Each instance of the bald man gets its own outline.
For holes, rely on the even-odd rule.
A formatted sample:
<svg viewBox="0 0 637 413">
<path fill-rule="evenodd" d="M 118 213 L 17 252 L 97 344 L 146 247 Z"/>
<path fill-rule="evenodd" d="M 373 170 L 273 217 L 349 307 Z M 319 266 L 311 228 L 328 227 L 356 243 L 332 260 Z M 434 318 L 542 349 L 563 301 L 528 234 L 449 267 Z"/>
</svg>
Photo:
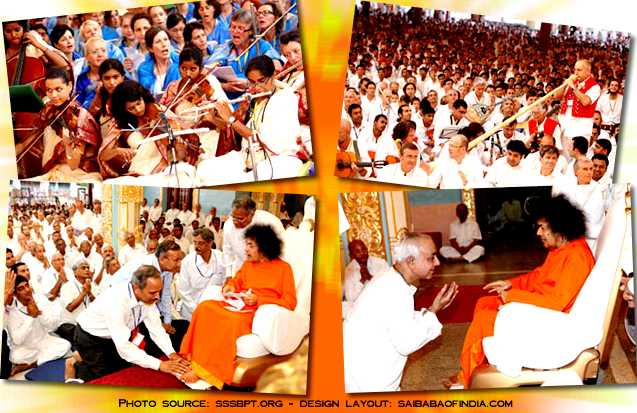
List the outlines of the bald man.
<svg viewBox="0 0 637 413">
<path fill-rule="evenodd" d="M 381 274 L 389 269 L 389 265 L 386 260 L 369 254 L 366 244 L 361 239 L 353 239 L 348 246 L 349 256 L 351 260 L 345 269 L 345 273 L 343 287 L 343 294 L 347 303 L 353 303 L 359 295 L 367 282 L 371 280 L 374 276 Z"/>
<path fill-rule="evenodd" d="M 566 144 L 567 140 L 576 136 L 583 136 L 590 141 L 593 123 L 593 118 L 597 102 L 601 93 L 601 88 L 592 75 L 592 68 L 591 63 L 587 60 L 582 59 L 575 62 L 574 73 L 565 82 L 567 85 L 565 92 L 561 93 L 562 101 L 562 105 L 560 111 L 559 121 L 563 131 L 562 143 L 564 147 L 568 147 Z"/>
</svg>

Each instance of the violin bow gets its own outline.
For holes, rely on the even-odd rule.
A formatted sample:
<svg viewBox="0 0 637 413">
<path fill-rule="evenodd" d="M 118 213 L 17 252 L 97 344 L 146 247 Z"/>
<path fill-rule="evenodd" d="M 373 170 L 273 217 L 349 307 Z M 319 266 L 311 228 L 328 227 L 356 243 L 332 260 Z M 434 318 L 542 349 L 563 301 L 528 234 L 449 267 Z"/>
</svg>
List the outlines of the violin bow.
<svg viewBox="0 0 637 413">
<path fill-rule="evenodd" d="M 43 129 L 33 140 L 21 154 L 17 156 L 16 163 L 19 163 L 35 144 L 45 132 L 46 128 L 54 124 L 71 105 L 78 97 L 77 93 L 66 105 L 54 119 L 46 125 Z"/>
</svg>

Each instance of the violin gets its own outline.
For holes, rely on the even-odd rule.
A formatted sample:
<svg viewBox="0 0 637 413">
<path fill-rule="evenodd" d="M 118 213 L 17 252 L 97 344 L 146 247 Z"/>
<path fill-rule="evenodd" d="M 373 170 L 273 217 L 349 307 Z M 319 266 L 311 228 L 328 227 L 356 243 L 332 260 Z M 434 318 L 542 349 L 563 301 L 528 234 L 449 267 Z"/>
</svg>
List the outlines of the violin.
<svg viewBox="0 0 637 413">
<path fill-rule="evenodd" d="M 387 165 L 387 161 L 361 162 L 357 161 L 356 153 L 352 152 L 337 150 L 336 157 L 336 165 L 335 176 L 343 178 L 355 178 L 358 174 L 357 169 L 381 167 Z"/>
<path fill-rule="evenodd" d="M 214 94 L 214 90 L 208 81 L 205 81 L 206 75 L 202 73 L 197 77 L 190 82 L 194 82 L 194 85 L 190 87 L 190 90 L 184 95 L 183 100 L 187 101 L 193 105 L 200 105 L 203 101 L 210 100 Z M 182 79 L 179 83 L 178 90 L 180 90 L 185 87 L 186 79 Z"/>
</svg>

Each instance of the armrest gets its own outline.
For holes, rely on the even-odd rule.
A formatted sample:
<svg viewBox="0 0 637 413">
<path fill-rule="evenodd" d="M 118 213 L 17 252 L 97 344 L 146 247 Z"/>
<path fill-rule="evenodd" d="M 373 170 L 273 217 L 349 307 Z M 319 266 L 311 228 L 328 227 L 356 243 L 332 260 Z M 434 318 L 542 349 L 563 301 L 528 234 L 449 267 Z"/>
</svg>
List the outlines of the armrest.
<svg viewBox="0 0 637 413">
<path fill-rule="evenodd" d="M 510 303 L 503 306 L 498 313 L 494 328 L 494 336 L 483 338 L 483 348 L 489 363 L 495 366 L 504 374 L 515 377 L 520 374 L 522 368 L 549 369 L 561 367 L 573 361 L 582 351 L 598 345 L 601 332 L 591 331 L 589 326 L 569 314 L 522 303 Z"/>
<path fill-rule="evenodd" d="M 265 348 L 271 353 L 277 355 L 286 355 L 291 353 L 298 347 L 302 340 L 309 332 L 309 316 L 294 312 L 277 305 L 271 304 L 267 304 L 259 307 L 255 314 L 252 327 L 252 332 L 260 338 Z"/>
</svg>

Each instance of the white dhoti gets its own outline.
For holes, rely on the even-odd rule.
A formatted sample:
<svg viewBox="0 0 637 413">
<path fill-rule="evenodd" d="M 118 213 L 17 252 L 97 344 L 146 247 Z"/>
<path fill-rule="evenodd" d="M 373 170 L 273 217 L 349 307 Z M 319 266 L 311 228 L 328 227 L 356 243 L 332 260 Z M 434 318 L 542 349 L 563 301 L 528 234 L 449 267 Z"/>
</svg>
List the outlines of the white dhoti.
<svg viewBox="0 0 637 413">
<path fill-rule="evenodd" d="M 470 263 L 476 260 L 481 257 L 485 254 L 485 250 L 483 246 L 479 245 L 474 245 L 468 252 L 463 255 L 458 252 L 454 247 L 450 246 L 444 246 L 440 248 L 440 254 L 444 257 L 448 259 L 458 259 L 462 258 Z"/>
<path fill-rule="evenodd" d="M 36 342 L 13 347 L 10 353 L 10 361 L 15 364 L 28 364 L 36 362 L 39 366 L 49 361 L 58 359 L 63 357 L 69 352 L 71 345 L 68 341 L 51 335 L 47 335 L 42 337 Z"/>
<path fill-rule="evenodd" d="M 197 166 L 197 180 L 199 185 L 204 186 L 218 185 L 254 181 L 254 173 L 251 171 L 246 172 L 244 156 L 241 152 L 236 151 L 232 151 L 222 156 L 203 160 Z M 257 163 L 256 168 L 259 181 L 286 178 L 299 177 L 302 163 L 297 157 L 281 155 L 279 156 L 272 156 L 268 159 L 263 160 Z"/>
<path fill-rule="evenodd" d="M 31 181 L 46 181 L 69 182 L 87 183 L 96 182 L 102 182 L 102 178 L 99 172 L 88 173 L 81 169 L 73 169 L 67 164 L 58 164 L 46 173 L 39 176 L 27 179 Z"/>
</svg>

